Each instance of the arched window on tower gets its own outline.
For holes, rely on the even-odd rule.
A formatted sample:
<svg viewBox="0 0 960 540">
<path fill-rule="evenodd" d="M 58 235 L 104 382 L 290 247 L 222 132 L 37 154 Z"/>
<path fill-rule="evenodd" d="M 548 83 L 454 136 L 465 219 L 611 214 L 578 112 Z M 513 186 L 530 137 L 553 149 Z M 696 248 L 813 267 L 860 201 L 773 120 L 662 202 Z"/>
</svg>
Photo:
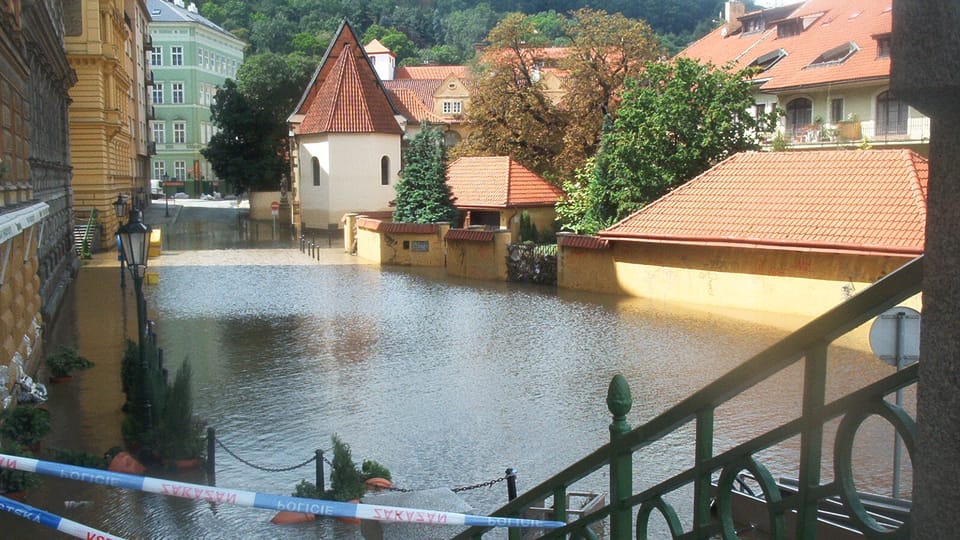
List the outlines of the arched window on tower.
<svg viewBox="0 0 960 540">
<path fill-rule="evenodd" d="M 390 163 L 389 157 L 385 155 L 386 156 L 382 156 L 380 165 L 381 171 L 381 185 L 389 185 L 390 173 L 389 175 L 390 166 L 389 161 Z"/>
</svg>

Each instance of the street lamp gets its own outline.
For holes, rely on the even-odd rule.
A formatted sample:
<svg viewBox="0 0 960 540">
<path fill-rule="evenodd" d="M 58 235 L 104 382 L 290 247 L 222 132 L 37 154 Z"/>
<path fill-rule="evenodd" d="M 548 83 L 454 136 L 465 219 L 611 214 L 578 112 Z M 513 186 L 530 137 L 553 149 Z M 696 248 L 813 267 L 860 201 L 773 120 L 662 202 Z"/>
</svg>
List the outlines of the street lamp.
<svg viewBox="0 0 960 540">
<path fill-rule="evenodd" d="M 166 172 L 162 176 L 162 190 L 164 195 L 165 201 L 165 217 L 169 217 L 169 196 L 166 189 L 166 185 L 170 176 Z"/>
<path fill-rule="evenodd" d="M 117 200 L 112 205 L 114 206 L 118 224 L 118 244 L 120 241 L 120 230 L 122 227 L 122 218 L 126 216 L 126 202 L 124 199 L 122 194 L 118 194 Z M 124 262 L 123 246 L 118 245 L 120 265 L 120 283 L 121 289 L 125 289 Z"/>
<path fill-rule="evenodd" d="M 142 286 L 144 276 L 146 272 L 149 247 L 149 241 L 150 227 L 142 223 L 142 212 L 136 208 L 131 211 L 129 221 L 120 231 L 122 250 L 129 270 L 134 283 L 137 307 L 137 329 L 139 352 L 139 359 L 142 372 L 142 388 L 144 424 L 147 429 L 150 425 L 149 402 L 147 394 L 148 381 L 147 376 L 147 361 L 145 352 L 146 308 Z"/>
</svg>

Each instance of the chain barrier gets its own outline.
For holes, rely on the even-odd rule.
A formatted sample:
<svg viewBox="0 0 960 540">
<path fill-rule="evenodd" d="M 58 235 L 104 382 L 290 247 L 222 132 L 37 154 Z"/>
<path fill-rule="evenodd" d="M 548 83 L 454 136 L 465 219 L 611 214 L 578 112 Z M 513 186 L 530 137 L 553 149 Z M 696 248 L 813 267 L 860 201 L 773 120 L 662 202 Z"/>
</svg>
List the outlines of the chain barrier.
<svg viewBox="0 0 960 540">
<path fill-rule="evenodd" d="M 317 456 L 312 457 L 300 464 L 288 467 L 280 468 L 272 468 L 260 466 L 252 463 L 242 458 L 225 446 L 224 444 L 220 439 L 215 437 L 215 440 L 218 445 L 231 456 L 235 459 L 246 465 L 259 470 L 267 472 L 285 472 L 294 470 L 305 466 L 315 461 Z"/>
<path fill-rule="evenodd" d="M 312 457 L 304 462 L 294 466 L 283 468 L 269 468 L 256 465 L 240 457 L 229 449 L 224 444 L 219 438 L 215 438 L 217 444 L 231 456 L 241 462 L 253 468 L 268 472 L 285 472 L 297 469 L 305 466 L 315 461 L 317 456 Z M 505 475 L 498 478 L 470 485 L 450 488 L 452 492 L 457 493 L 468 491 L 485 487 L 491 487 L 507 479 L 509 475 Z M 392 486 L 383 488 L 383 490 L 404 493 L 408 493 L 415 490 Z M 323 461 L 332 468 L 334 463 L 326 456 L 329 451 L 322 451 L 321 454 Z"/>
</svg>

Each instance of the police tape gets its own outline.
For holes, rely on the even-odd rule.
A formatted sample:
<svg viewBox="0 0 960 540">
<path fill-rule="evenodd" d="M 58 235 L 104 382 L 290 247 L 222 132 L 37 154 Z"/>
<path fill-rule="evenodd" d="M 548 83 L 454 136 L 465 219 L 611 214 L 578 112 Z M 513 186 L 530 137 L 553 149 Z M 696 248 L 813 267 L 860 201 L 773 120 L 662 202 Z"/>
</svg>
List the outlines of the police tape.
<svg viewBox="0 0 960 540">
<path fill-rule="evenodd" d="M 103 540 L 124 540 L 120 537 L 115 536 L 31 506 L 0 495 L 0 509 L 27 520 L 64 533 L 76 538 Z"/>
<path fill-rule="evenodd" d="M 387 522 L 463 526 L 522 528 L 557 528 L 565 526 L 565 522 L 516 518 L 472 515 L 450 512 L 345 502 L 277 495 L 186 483 L 88 468 L 17 456 L 0 454 L 0 467 L 30 472 L 102 485 L 197 500 L 279 511 L 299 512 L 324 516 L 374 520 Z"/>
</svg>

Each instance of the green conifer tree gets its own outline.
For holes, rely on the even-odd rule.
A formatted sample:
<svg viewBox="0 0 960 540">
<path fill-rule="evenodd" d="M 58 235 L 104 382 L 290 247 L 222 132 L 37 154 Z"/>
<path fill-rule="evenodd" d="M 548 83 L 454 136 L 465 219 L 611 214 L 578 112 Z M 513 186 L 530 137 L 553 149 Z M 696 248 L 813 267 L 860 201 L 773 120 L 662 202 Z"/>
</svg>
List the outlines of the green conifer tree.
<svg viewBox="0 0 960 540">
<path fill-rule="evenodd" d="M 437 128 L 426 124 L 424 128 L 413 140 L 406 153 L 405 165 L 399 182 L 396 187 L 396 206 L 394 217 L 394 222 L 423 223 L 451 222 L 456 219 L 458 211 L 454 206 L 451 191 L 446 182 L 447 156 L 442 134 Z"/>
</svg>

